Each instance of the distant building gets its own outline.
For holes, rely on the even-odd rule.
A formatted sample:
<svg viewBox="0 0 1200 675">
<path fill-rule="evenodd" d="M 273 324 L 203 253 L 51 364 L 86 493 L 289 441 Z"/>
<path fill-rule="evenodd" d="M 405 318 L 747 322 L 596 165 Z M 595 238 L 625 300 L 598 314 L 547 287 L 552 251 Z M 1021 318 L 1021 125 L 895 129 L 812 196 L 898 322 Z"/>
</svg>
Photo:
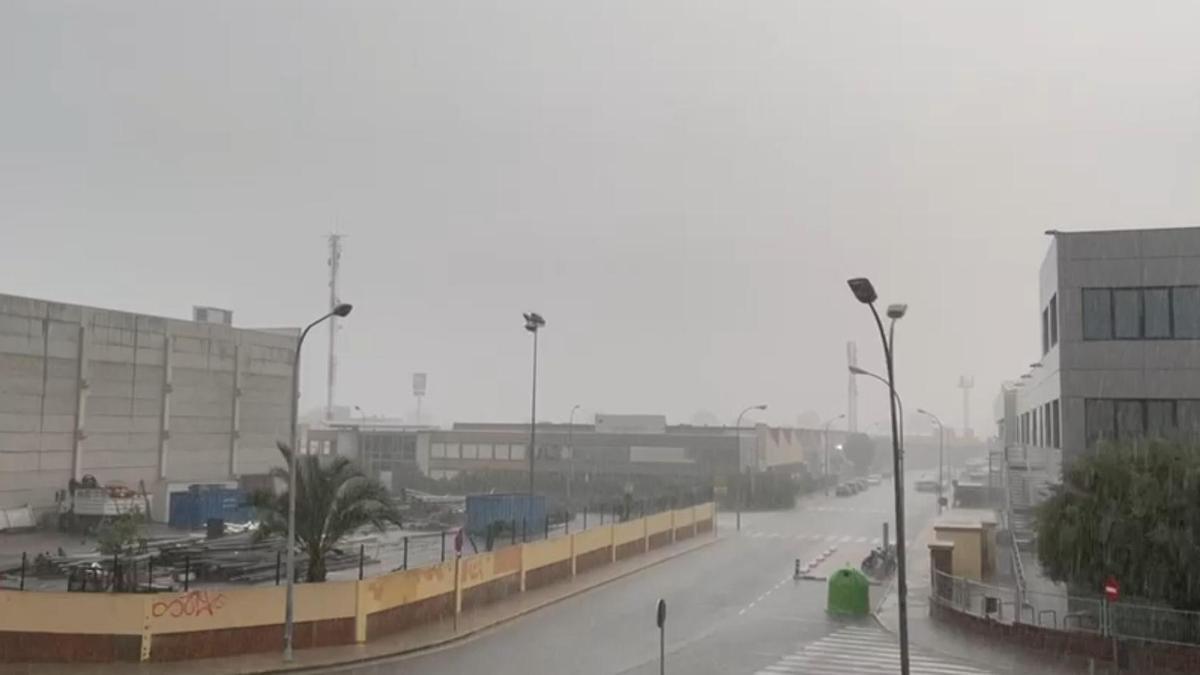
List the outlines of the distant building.
<svg viewBox="0 0 1200 675">
<path fill-rule="evenodd" d="M 262 475 L 281 463 L 275 441 L 288 438 L 295 330 L 282 334 L 232 328 L 228 311 L 197 307 L 195 316 L 203 321 L 185 321 L 4 295 L 0 295 L 0 509 L 29 504 L 40 511 L 54 508 L 56 491 L 67 489 L 68 481 L 92 474 L 100 484 L 118 481 L 136 490 L 142 485 L 152 497 L 154 518 L 165 521 L 170 493 L 196 482 L 233 482 L 250 475 Z"/>
<path fill-rule="evenodd" d="M 1007 443 L 1059 450 L 1065 462 L 1110 439 L 1179 438 L 1194 441 L 1200 438 L 1200 228 L 1055 233 L 1041 267 L 1039 293 L 1040 359 L 1017 380 L 1005 385 L 995 401 L 997 435 Z"/>
</svg>

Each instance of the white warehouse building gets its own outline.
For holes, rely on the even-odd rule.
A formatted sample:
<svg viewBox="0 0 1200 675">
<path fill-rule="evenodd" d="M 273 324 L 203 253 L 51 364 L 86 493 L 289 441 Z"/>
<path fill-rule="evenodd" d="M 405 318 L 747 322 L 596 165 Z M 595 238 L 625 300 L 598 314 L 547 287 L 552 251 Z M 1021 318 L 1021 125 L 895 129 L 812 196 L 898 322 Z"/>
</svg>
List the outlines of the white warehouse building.
<svg viewBox="0 0 1200 675">
<path fill-rule="evenodd" d="M 101 485 L 118 481 L 133 489 L 144 488 L 152 498 L 153 518 L 165 521 L 169 491 L 185 489 L 189 483 L 230 481 L 265 473 L 280 462 L 275 441 L 287 438 L 296 330 L 257 331 L 232 328 L 229 312 L 197 307 L 196 316 L 207 321 L 187 321 L 0 295 L 0 510 L 29 504 L 38 513 L 55 508 L 56 491 L 65 490 L 70 480 L 92 474 Z"/>
</svg>

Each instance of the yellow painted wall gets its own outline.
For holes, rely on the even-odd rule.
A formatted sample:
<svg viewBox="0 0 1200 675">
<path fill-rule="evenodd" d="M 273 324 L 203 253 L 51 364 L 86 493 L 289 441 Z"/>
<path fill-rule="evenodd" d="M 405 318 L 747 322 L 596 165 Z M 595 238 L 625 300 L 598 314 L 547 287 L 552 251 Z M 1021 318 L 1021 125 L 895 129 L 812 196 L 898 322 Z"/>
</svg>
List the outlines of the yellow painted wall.
<svg viewBox="0 0 1200 675">
<path fill-rule="evenodd" d="M 524 569 L 529 570 L 570 559 L 571 553 L 571 543 L 569 537 L 558 537 L 550 539 L 523 545 L 524 555 Z"/>
<path fill-rule="evenodd" d="M 712 517 L 714 509 L 713 502 L 706 503 L 697 505 L 695 509 L 695 515 L 698 520 L 706 520 Z"/>
<path fill-rule="evenodd" d="M 647 523 L 648 534 L 652 535 L 658 533 L 671 530 L 671 512 L 667 511 L 651 515 L 646 517 Z"/>
<path fill-rule="evenodd" d="M 982 580 L 983 569 L 982 564 L 983 557 L 982 529 L 977 527 L 954 526 L 956 527 L 935 527 L 935 539 L 954 543 L 952 562 L 952 575 L 977 580 Z"/>
<path fill-rule="evenodd" d="M 591 551 L 600 549 L 609 546 L 611 542 L 612 532 L 612 526 L 606 525 L 589 529 L 575 534 L 575 552 L 577 556 Z"/>
<path fill-rule="evenodd" d="M 616 545 L 620 545 L 626 543 L 643 539 L 645 534 L 643 518 L 613 525 L 614 531 L 614 540 Z"/>
<path fill-rule="evenodd" d="M 520 572 L 521 556 L 520 546 L 513 546 L 489 553 L 484 553 L 462 558 L 460 562 L 460 582 L 463 589 L 474 587 L 502 577 Z"/>
<path fill-rule="evenodd" d="M 159 594 L 147 596 L 146 615 L 151 634 L 156 634 L 201 631 L 282 623 L 285 604 L 285 587 L 267 587 L 259 588 L 194 590 L 186 593 Z M 295 590 L 295 617 L 298 622 L 314 621 L 355 616 L 356 581 L 299 584 Z"/>
<path fill-rule="evenodd" d="M 692 525 L 693 519 L 693 514 L 692 510 L 689 506 L 688 508 L 677 510 L 675 514 L 675 527 L 679 528 Z"/>
<path fill-rule="evenodd" d="M 454 564 L 453 559 L 436 565 L 404 571 L 367 579 L 360 583 L 360 601 L 363 613 L 372 613 L 451 592 L 454 588 Z"/>
<path fill-rule="evenodd" d="M 145 595 L 94 593 L 39 592 L 25 591 L 0 591 L 0 630 L 57 633 L 140 635 L 145 615 Z"/>
</svg>

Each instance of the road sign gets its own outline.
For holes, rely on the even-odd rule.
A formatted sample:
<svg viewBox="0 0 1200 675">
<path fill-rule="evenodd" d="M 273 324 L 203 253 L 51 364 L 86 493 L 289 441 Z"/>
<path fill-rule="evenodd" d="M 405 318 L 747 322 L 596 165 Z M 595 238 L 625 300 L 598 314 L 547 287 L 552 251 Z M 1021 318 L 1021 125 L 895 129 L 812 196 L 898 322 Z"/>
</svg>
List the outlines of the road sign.
<svg viewBox="0 0 1200 675">
<path fill-rule="evenodd" d="M 1118 581 L 1111 575 L 1104 581 L 1104 590 L 1107 600 L 1111 602 L 1116 602 L 1119 597 L 1119 591 L 1120 587 Z"/>
<path fill-rule="evenodd" d="M 665 600 L 661 599 L 657 602 L 656 621 L 657 627 L 662 628 L 665 626 L 666 614 L 666 605 Z"/>
<path fill-rule="evenodd" d="M 659 599 L 657 604 L 656 613 L 656 622 L 660 632 L 660 675 L 665 675 L 665 632 L 666 610 L 666 604 L 664 599 Z"/>
<path fill-rule="evenodd" d="M 455 551 L 456 555 L 461 556 L 463 548 L 464 540 L 463 528 L 459 528 L 455 534 L 454 543 Z"/>
</svg>

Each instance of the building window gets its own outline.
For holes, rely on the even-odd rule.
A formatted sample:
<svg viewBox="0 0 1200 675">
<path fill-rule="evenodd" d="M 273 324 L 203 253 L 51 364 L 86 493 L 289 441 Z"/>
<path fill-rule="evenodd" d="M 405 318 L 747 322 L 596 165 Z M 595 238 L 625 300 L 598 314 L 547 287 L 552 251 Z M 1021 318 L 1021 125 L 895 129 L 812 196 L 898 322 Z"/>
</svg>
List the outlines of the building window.
<svg viewBox="0 0 1200 675">
<path fill-rule="evenodd" d="M 1087 340 L 1102 340 L 1111 339 L 1113 335 L 1112 324 L 1112 292 L 1108 289 L 1101 289 L 1085 288 L 1082 293 L 1083 301 L 1083 337 Z"/>
<path fill-rule="evenodd" d="M 1146 437 L 1165 439 L 1176 437 L 1175 402 L 1170 400 L 1147 400 L 1146 405 Z"/>
<path fill-rule="evenodd" d="M 1050 348 L 1049 310 L 1048 307 L 1042 310 L 1041 321 L 1041 326 L 1042 330 L 1041 334 L 1042 346 L 1042 355 L 1046 354 Z"/>
<path fill-rule="evenodd" d="M 1144 409 L 1144 401 L 1138 400 L 1117 400 L 1116 405 L 1116 428 L 1115 437 L 1122 440 L 1129 440 L 1144 436 L 1145 432 Z"/>
<path fill-rule="evenodd" d="M 1179 400 L 1176 407 L 1176 428 L 1178 436 L 1181 440 L 1193 442 L 1200 438 L 1200 400 Z"/>
<path fill-rule="evenodd" d="M 1113 334 L 1116 339 L 1136 339 L 1142 336 L 1141 330 L 1140 289 L 1121 288 L 1112 290 L 1113 318 Z"/>
<path fill-rule="evenodd" d="M 1062 448 L 1061 437 L 1060 404 L 1059 399 L 1055 399 L 1051 404 L 1051 421 L 1052 433 L 1051 446 L 1057 448 Z"/>
<path fill-rule="evenodd" d="M 1038 431 L 1038 413 L 1036 408 L 1035 410 L 1031 411 L 1032 428 L 1031 437 L 1031 445 L 1040 445 Z"/>
<path fill-rule="evenodd" d="M 526 446 L 518 444 L 510 445 L 510 456 L 511 460 L 525 460 L 525 454 Z"/>
<path fill-rule="evenodd" d="M 1057 345 L 1058 339 L 1058 323 L 1057 300 L 1057 296 L 1053 295 L 1050 300 L 1049 305 L 1049 330 L 1050 338 L 1049 342 L 1051 348 Z"/>
<path fill-rule="evenodd" d="M 1144 338 L 1168 338 L 1172 337 L 1171 321 L 1170 288 L 1145 288 L 1143 292 L 1143 308 Z"/>
<path fill-rule="evenodd" d="M 1086 399 L 1085 404 L 1085 440 L 1087 448 L 1094 448 L 1101 442 L 1112 440 L 1115 436 L 1115 422 L 1114 401 L 1106 399 Z"/>
<path fill-rule="evenodd" d="M 1173 328 L 1174 338 L 1200 338 L 1200 287 L 1174 287 L 1171 292 Z"/>
</svg>

